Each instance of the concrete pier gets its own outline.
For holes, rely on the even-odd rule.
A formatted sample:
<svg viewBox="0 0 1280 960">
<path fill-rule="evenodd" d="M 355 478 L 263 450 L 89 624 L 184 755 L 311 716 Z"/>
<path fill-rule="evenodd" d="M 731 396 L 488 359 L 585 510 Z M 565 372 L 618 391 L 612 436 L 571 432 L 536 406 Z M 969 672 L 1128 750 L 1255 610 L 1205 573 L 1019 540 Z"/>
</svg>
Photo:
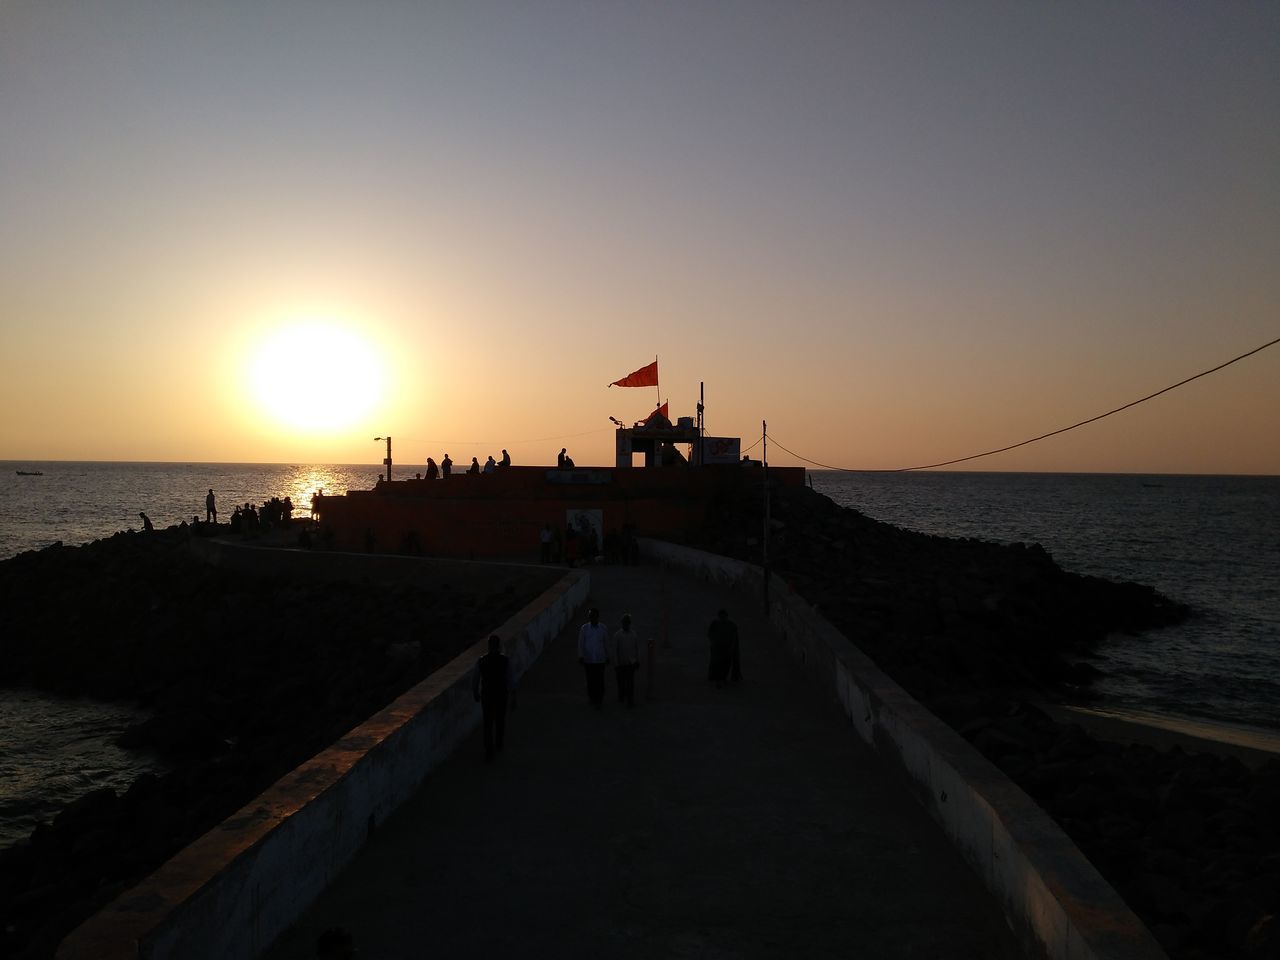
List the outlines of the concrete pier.
<svg viewBox="0 0 1280 960">
<path fill-rule="evenodd" d="M 1005 958 L 1023 955 L 995 901 L 893 770 L 859 738 L 805 678 L 761 614 L 759 600 L 651 566 L 592 568 L 590 603 L 613 631 L 623 613 L 631 613 L 640 636 L 656 640 L 655 682 L 651 688 L 642 662 L 634 710 L 619 705 L 610 669 L 604 710 L 590 708 L 576 654 L 577 620 L 554 640 L 520 685 L 518 709 L 508 717 L 507 747 L 494 763 L 485 763 L 478 731 L 430 776 L 418 793 L 383 824 L 339 878 L 265 956 L 278 960 L 311 958 L 319 932 L 340 925 L 353 932 L 360 956 L 386 958 L 465 955 L 594 956 Z M 744 683 L 719 690 L 706 682 L 707 626 L 722 605 L 741 629 Z"/>
</svg>

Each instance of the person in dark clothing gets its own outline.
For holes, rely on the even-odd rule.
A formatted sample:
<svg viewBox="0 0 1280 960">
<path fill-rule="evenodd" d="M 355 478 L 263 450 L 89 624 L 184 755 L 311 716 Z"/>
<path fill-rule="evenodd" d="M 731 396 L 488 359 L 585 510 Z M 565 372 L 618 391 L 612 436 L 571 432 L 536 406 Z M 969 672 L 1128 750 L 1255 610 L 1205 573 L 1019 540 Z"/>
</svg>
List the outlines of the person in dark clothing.
<svg viewBox="0 0 1280 960">
<path fill-rule="evenodd" d="M 206 498 L 206 522 L 211 523 L 216 525 L 217 519 L 216 498 L 213 489 L 209 488 Z"/>
<path fill-rule="evenodd" d="M 453 463 L 448 453 L 446 453 L 440 465 L 441 471 L 441 476 L 445 478 L 449 477 L 451 474 Z"/>
<path fill-rule="evenodd" d="M 709 625 L 710 656 L 708 674 L 708 680 L 715 682 L 718 687 L 722 687 L 727 679 L 732 679 L 735 683 L 741 680 L 738 630 L 736 624 L 729 618 L 726 609 L 719 609 L 717 618 Z"/>
<path fill-rule="evenodd" d="M 149 533 L 154 531 L 153 523 L 145 512 L 140 512 L 139 515 L 143 522 L 143 526 L 144 532 Z"/>
<path fill-rule="evenodd" d="M 500 752 L 503 747 L 506 714 L 509 705 L 514 709 L 514 681 L 510 659 L 501 653 L 501 639 L 497 634 L 489 636 L 489 652 L 480 658 L 477 664 L 473 681 L 473 695 L 482 707 L 484 744 L 486 760 L 492 760 L 496 751 Z"/>
</svg>

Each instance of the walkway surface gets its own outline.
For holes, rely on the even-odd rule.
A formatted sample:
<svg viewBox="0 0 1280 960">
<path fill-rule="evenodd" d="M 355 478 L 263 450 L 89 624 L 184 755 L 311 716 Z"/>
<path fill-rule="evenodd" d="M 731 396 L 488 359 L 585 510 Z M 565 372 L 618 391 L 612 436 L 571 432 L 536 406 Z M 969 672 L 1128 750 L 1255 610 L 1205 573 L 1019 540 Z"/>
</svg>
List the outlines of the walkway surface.
<svg viewBox="0 0 1280 960">
<path fill-rule="evenodd" d="M 820 698 L 789 658 L 760 614 L 758 601 L 651 566 L 592 568 L 591 601 L 612 631 L 628 611 L 641 637 L 657 639 L 655 682 L 650 691 L 642 663 L 634 710 L 619 705 L 610 668 L 604 710 L 590 709 L 576 655 L 577 621 L 555 640 L 523 680 L 502 755 L 486 764 L 478 730 L 389 821 L 335 883 L 266 956 L 275 960 L 312 959 L 317 935 L 336 924 L 352 931 L 361 960 L 433 956 L 706 957 L 1004 958 L 1022 956 L 996 904 L 901 781 Z M 706 628 L 722 605 L 741 631 L 744 683 L 719 690 L 706 682 Z M 664 610 L 670 637 L 663 643 Z"/>
</svg>

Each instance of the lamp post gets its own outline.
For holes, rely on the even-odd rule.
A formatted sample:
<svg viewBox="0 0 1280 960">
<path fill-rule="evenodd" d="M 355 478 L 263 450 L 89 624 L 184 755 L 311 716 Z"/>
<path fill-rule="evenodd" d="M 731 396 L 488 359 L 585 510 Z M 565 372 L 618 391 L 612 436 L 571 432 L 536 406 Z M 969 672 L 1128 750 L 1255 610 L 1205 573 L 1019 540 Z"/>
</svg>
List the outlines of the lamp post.
<svg viewBox="0 0 1280 960">
<path fill-rule="evenodd" d="M 386 467 L 385 479 L 389 483 L 391 480 L 392 458 L 391 447 L 392 438 L 388 435 L 386 438 L 380 437 L 374 437 L 375 442 L 381 441 L 385 439 L 387 452 L 386 457 L 383 462 Z"/>
</svg>

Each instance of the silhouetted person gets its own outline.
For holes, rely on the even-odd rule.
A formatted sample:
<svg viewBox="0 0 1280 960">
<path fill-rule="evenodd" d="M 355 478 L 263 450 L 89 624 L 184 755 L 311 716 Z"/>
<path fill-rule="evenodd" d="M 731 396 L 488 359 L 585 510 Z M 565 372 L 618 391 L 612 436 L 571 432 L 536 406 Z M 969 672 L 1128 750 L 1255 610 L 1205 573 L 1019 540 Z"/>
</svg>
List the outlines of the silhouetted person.
<svg viewBox="0 0 1280 960">
<path fill-rule="evenodd" d="M 498 465 L 502 467 L 509 467 L 511 464 L 511 458 L 507 450 L 503 448 L 501 460 L 500 460 Z"/>
<path fill-rule="evenodd" d="M 563 465 L 564 468 L 571 470 L 575 468 L 575 463 L 571 457 L 566 454 Z"/>
<path fill-rule="evenodd" d="M 735 623 L 729 619 L 727 611 L 720 608 L 717 618 L 708 628 L 708 636 L 710 643 L 710 656 L 708 674 L 708 680 L 715 682 L 718 687 L 722 687 L 727 679 L 732 679 L 736 682 L 741 680 L 738 631 Z"/>
<path fill-rule="evenodd" d="M 566 526 L 563 543 L 563 550 L 564 560 L 571 568 L 576 566 L 579 553 L 580 539 L 576 530 L 571 523 Z"/>
<path fill-rule="evenodd" d="M 342 928 L 329 928 L 322 932 L 316 943 L 316 960 L 354 960 L 355 954 L 354 942 L 351 933 Z"/>
<path fill-rule="evenodd" d="M 145 512 L 140 512 L 139 515 L 143 522 L 143 533 L 150 533 L 154 531 L 154 528 L 151 520 Z"/>
<path fill-rule="evenodd" d="M 446 453 L 441 463 L 441 473 L 443 478 L 446 478 L 450 476 L 452 471 L 453 462 L 448 454 Z"/>
<path fill-rule="evenodd" d="M 214 491 L 210 488 L 206 497 L 206 522 L 217 524 L 217 517 L 216 500 Z"/>
<path fill-rule="evenodd" d="M 480 466 L 477 458 L 473 456 L 471 464 L 467 471 L 467 475 L 479 475 L 480 471 Z"/>
<path fill-rule="evenodd" d="M 281 503 L 283 521 L 287 524 L 291 523 L 292 518 L 292 514 L 294 507 L 290 496 L 286 496 Z"/>
<path fill-rule="evenodd" d="M 552 558 L 554 542 L 554 535 L 549 524 L 545 524 L 540 534 L 540 561 L 545 564 L 552 562 Z"/>
<path fill-rule="evenodd" d="M 562 448 L 557 457 L 557 467 L 561 469 L 565 467 L 566 455 L 566 448 Z"/>
<path fill-rule="evenodd" d="M 621 628 L 613 635 L 611 647 L 611 658 L 615 665 L 615 670 L 619 702 L 631 707 L 635 704 L 634 695 L 635 675 L 639 666 L 639 638 L 631 629 L 631 618 L 629 614 L 621 617 Z"/>
<path fill-rule="evenodd" d="M 439 475 L 439 468 L 433 459 L 428 456 L 426 468 L 426 480 L 436 480 Z"/>
<path fill-rule="evenodd" d="M 599 621 L 599 612 L 597 608 L 590 608 L 588 621 L 580 627 L 578 642 L 578 659 L 583 666 L 586 679 L 588 698 L 591 705 L 598 709 L 602 707 L 604 695 L 604 669 L 608 661 L 608 631 L 606 626 Z"/>
<path fill-rule="evenodd" d="M 483 469 L 484 474 L 490 474 L 494 472 L 496 468 L 496 463 L 493 457 L 489 455 Z"/>
<path fill-rule="evenodd" d="M 483 738 L 486 760 L 492 760 L 495 753 L 503 749 L 505 718 L 509 704 L 514 711 L 515 685 L 512 665 L 508 657 L 501 653 L 501 638 L 497 634 L 489 636 L 489 652 L 478 660 L 473 680 L 473 696 L 482 705 L 483 727 Z"/>
</svg>

